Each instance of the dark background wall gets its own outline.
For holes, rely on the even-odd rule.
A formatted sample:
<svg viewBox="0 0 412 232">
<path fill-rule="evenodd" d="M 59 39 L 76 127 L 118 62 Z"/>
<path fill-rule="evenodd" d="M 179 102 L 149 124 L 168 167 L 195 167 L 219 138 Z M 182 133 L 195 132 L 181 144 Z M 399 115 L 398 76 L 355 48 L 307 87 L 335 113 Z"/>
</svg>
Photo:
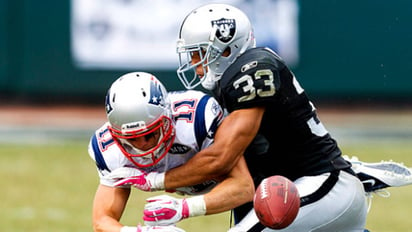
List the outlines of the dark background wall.
<svg viewBox="0 0 412 232">
<path fill-rule="evenodd" d="M 317 1 L 300 1 L 300 38 L 300 63 L 292 68 L 300 82 L 310 95 L 320 101 L 331 102 L 337 101 L 346 102 L 407 102 L 412 101 L 412 21 L 412 2 L 404 0 L 396 1 L 365 0 L 359 1 L 315 0 Z M 55 1 L 49 0 L 38 1 L 28 0 L 0 0 L 0 102 L 22 103 L 42 103 L 65 102 L 101 104 L 106 90 L 112 81 L 120 75 L 131 70 L 81 70 L 74 65 L 70 52 L 70 0 Z M 175 76 L 175 71 L 144 70 L 155 73 L 171 90 L 183 88 Z"/>
<path fill-rule="evenodd" d="M 410 98 L 412 94 L 412 80 L 410 76 L 412 69 L 412 1 L 375 1 L 371 0 L 361 1 L 349 1 L 323 0 L 321 1 L 301 1 L 301 50 L 302 62 L 296 70 L 305 85 L 312 93 L 325 97 L 357 98 L 402 99 Z"/>
</svg>

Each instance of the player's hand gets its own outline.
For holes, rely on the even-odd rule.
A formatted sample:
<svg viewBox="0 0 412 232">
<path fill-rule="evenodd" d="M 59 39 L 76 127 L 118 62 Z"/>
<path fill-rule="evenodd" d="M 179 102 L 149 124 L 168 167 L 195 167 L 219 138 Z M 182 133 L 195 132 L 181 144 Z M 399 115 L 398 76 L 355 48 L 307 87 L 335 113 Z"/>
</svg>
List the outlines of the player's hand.
<svg viewBox="0 0 412 232">
<path fill-rule="evenodd" d="M 189 208 L 186 199 L 179 199 L 166 195 L 160 195 L 162 196 L 157 196 L 149 198 L 147 200 L 143 214 L 143 219 L 146 225 L 159 225 L 163 226 L 168 225 L 172 225 L 176 223 L 185 218 L 189 217 Z"/>
<path fill-rule="evenodd" d="M 143 171 L 136 168 L 126 167 L 122 167 L 112 171 L 111 173 L 106 176 L 106 178 L 117 180 L 114 184 L 114 187 L 127 186 L 133 186 L 138 189 L 145 191 L 155 191 L 164 189 L 164 173 L 160 173 L 154 172 L 147 173 Z"/>
<path fill-rule="evenodd" d="M 185 232 L 184 230 L 177 227 L 173 225 L 169 226 L 138 226 L 137 231 L 138 232 Z"/>
</svg>

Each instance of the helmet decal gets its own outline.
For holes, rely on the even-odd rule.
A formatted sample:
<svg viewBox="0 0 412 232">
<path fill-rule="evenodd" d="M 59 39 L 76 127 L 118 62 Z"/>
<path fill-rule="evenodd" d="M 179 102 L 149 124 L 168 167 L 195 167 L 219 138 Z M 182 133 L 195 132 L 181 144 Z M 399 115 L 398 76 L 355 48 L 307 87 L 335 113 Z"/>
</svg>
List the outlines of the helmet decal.
<svg viewBox="0 0 412 232">
<path fill-rule="evenodd" d="M 236 24 L 234 19 L 229 19 L 221 18 L 223 19 L 215 20 L 214 20 L 211 22 L 213 27 L 217 27 L 216 34 L 216 38 L 217 38 L 221 41 L 226 43 L 230 41 L 234 36 L 236 29 Z"/>
<path fill-rule="evenodd" d="M 109 89 L 106 95 L 105 102 L 105 107 L 107 116 L 108 115 L 112 112 L 113 108 L 110 103 L 110 89 Z"/>
<path fill-rule="evenodd" d="M 150 82 L 150 96 L 151 94 L 149 101 L 150 104 L 157 105 L 165 106 L 164 98 L 160 83 L 154 80 Z"/>
</svg>

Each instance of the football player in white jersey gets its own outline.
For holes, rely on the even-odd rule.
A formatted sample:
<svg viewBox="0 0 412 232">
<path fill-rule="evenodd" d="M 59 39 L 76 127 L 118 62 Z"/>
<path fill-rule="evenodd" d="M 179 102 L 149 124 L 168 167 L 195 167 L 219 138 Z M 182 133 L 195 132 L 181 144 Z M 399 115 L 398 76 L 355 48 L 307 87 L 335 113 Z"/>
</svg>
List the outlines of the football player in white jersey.
<svg viewBox="0 0 412 232">
<path fill-rule="evenodd" d="M 100 184 L 95 195 L 93 207 L 93 226 L 95 231 L 150 232 L 183 231 L 175 226 L 160 226 L 152 227 L 148 226 L 130 227 L 122 225 L 119 221 L 130 193 L 130 187 L 115 187 L 116 175 L 120 175 L 119 170 L 128 172 L 132 171 L 137 175 L 149 172 L 162 172 L 181 165 L 202 149 L 213 143 L 213 136 L 218 126 L 224 118 L 222 109 L 215 99 L 199 91 L 184 91 L 167 93 L 162 83 L 151 74 L 142 72 L 134 72 L 123 75 L 114 82 L 108 91 L 105 104 L 108 121 L 97 130 L 91 138 L 88 151 L 91 158 L 95 161 L 100 179 Z M 195 186 L 180 188 L 173 190 L 186 194 L 198 194 L 207 192 L 217 184 L 217 180 L 209 180 Z M 197 208 L 197 214 L 203 215 L 205 210 L 204 201 L 195 198 L 184 203 L 191 209 Z M 246 187 L 244 191 L 250 194 L 242 201 L 246 202 L 253 194 L 253 186 L 249 186 L 249 192 Z M 192 209 L 189 216 L 195 216 L 196 211 Z M 112 170 L 117 170 L 117 174 L 112 175 Z M 249 174 L 241 173 L 243 178 Z M 229 210 L 222 207 L 221 211 Z M 152 184 L 156 185 L 155 180 Z"/>
</svg>

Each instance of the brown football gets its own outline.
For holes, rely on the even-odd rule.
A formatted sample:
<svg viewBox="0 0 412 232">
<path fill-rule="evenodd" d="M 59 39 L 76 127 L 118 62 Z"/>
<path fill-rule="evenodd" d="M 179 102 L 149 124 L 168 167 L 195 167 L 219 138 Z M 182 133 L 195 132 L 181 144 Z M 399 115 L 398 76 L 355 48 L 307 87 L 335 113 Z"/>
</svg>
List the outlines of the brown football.
<svg viewBox="0 0 412 232">
<path fill-rule="evenodd" d="M 274 229 L 280 229 L 285 228 L 293 222 L 299 211 L 300 203 L 300 199 L 298 191 L 294 183 L 283 176 L 276 175 L 267 178 L 262 181 L 256 190 L 254 198 L 254 208 L 258 218 L 264 226 Z"/>
</svg>

